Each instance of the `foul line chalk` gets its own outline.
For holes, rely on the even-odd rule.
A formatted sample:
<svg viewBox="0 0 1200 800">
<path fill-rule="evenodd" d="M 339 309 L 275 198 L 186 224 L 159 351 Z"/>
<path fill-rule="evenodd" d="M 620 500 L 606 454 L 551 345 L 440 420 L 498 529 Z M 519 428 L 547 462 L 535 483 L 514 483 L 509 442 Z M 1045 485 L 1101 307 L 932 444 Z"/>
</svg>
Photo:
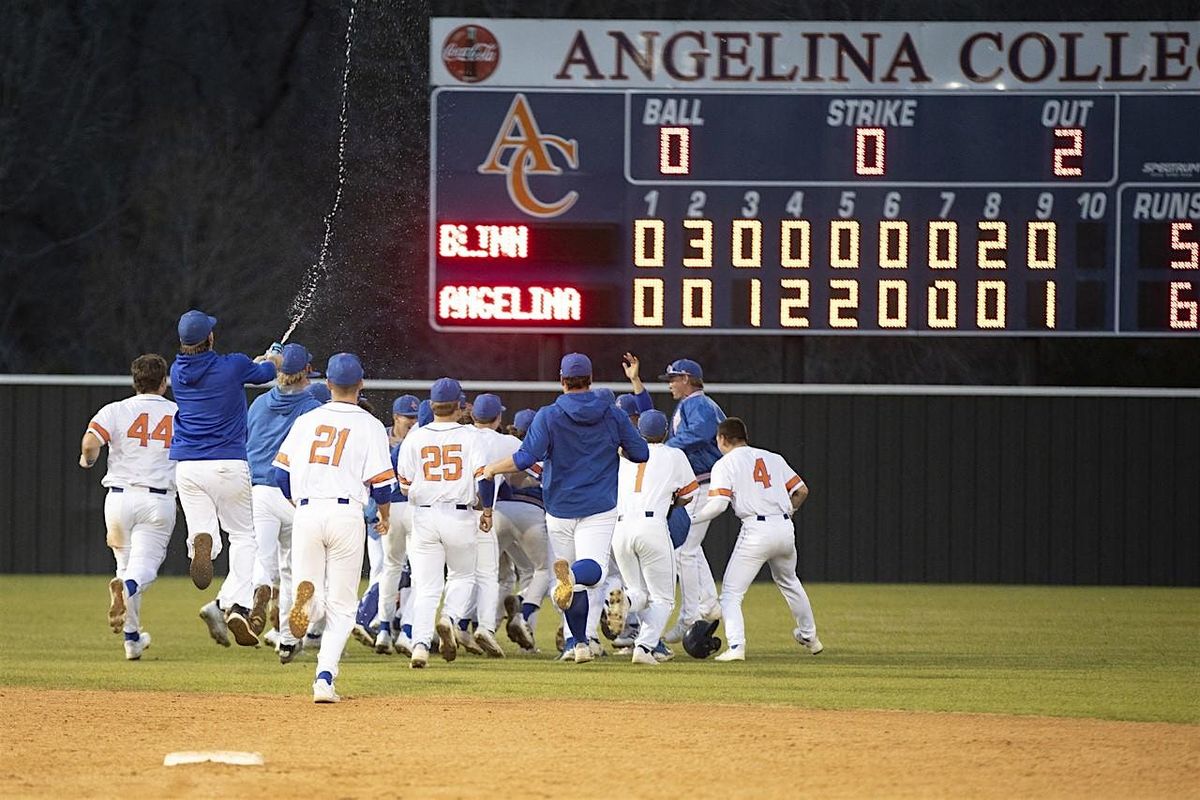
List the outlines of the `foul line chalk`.
<svg viewBox="0 0 1200 800">
<path fill-rule="evenodd" d="M 164 758 L 163 766 L 174 766 L 186 764 L 207 763 L 215 763 L 245 766 L 260 766 L 264 764 L 262 753 L 252 752 L 226 751 L 180 751 L 167 754 Z"/>
</svg>

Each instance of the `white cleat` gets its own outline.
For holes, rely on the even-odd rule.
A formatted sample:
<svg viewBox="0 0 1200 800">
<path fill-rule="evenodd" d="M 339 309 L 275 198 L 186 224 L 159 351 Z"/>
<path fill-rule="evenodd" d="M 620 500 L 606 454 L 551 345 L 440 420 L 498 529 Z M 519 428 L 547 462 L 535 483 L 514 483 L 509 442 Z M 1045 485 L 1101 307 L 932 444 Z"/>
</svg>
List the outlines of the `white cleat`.
<svg viewBox="0 0 1200 800">
<path fill-rule="evenodd" d="M 483 653 L 492 658 L 504 658 L 505 654 L 495 637 L 494 633 L 482 628 L 475 630 L 474 640 Z"/>
<path fill-rule="evenodd" d="M 822 652 L 824 648 L 818 637 L 815 634 L 810 638 L 802 636 L 798 628 L 793 631 L 793 635 L 796 641 L 812 655 L 816 655 Z"/>
<path fill-rule="evenodd" d="M 684 622 L 681 617 L 663 636 L 663 640 L 668 643 L 680 643 L 690 626 L 688 623 Z"/>
<path fill-rule="evenodd" d="M 126 660 L 139 660 L 143 652 L 150 647 L 151 641 L 151 637 L 149 633 L 145 632 L 141 632 L 138 640 L 134 641 L 128 640 L 124 641 Z"/>
<path fill-rule="evenodd" d="M 634 646 L 631 662 L 635 664 L 640 664 L 657 666 L 660 663 L 653 653 L 641 646 Z"/>
<path fill-rule="evenodd" d="M 340 702 L 341 698 L 335 691 L 333 685 L 323 680 L 318 680 L 313 683 L 313 702 L 320 704 Z"/>
<path fill-rule="evenodd" d="M 721 662 L 745 661 L 745 650 L 744 646 L 731 646 L 724 652 L 715 657 L 715 660 Z"/>
<path fill-rule="evenodd" d="M 509 617 L 506 623 L 506 632 L 509 639 L 515 643 L 522 649 L 535 649 L 536 645 L 533 632 L 524 616 L 518 610 L 516 614 Z"/>
<path fill-rule="evenodd" d="M 575 645 L 573 652 L 574 663 L 578 664 L 591 662 L 594 657 L 591 647 L 586 643 L 579 643 Z"/>
<path fill-rule="evenodd" d="M 594 638 L 589 640 L 589 648 L 593 657 L 596 658 L 607 657 L 609 654 L 604 648 L 599 639 Z"/>
<path fill-rule="evenodd" d="M 223 612 L 219 609 L 215 600 L 203 605 L 198 616 L 204 621 L 213 640 L 218 644 L 224 647 L 231 647 L 231 642 L 229 636 L 229 631 Z"/>
<path fill-rule="evenodd" d="M 277 650 L 280 640 L 280 635 L 278 631 L 279 630 L 271 629 L 264 634 L 263 639 L 268 645 Z"/>
<path fill-rule="evenodd" d="M 439 643 L 439 651 L 445 661 L 450 662 L 454 661 L 457 656 L 457 649 L 455 631 L 457 630 L 452 621 L 448 616 L 442 616 L 436 624 L 435 628 L 438 635 Z"/>
<path fill-rule="evenodd" d="M 468 630 L 463 630 L 460 628 L 456 628 L 454 634 L 455 641 L 467 652 L 473 655 L 484 655 L 484 650 L 476 641 L 476 636 Z"/>
<path fill-rule="evenodd" d="M 553 568 L 556 579 L 556 583 L 552 592 L 553 601 L 558 608 L 565 611 L 571 606 L 574 594 L 575 578 L 568 562 L 564 559 L 559 559 L 554 562 Z"/>
<path fill-rule="evenodd" d="M 364 626 L 357 624 L 352 629 L 351 634 L 354 639 L 370 649 L 375 649 L 375 637 L 371 635 L 370 631 Z"/>
<path fill-rule="evenodd" d="M 425 668 L 428 662 L 429 654 L 428 648 L 423 644 L 418 644 L 413 646 L 410 661 L 410 668 L 415 669 L 421 669 Z"/>
<path fill-rule="evenodd" d="M 624 630 L 630 608 L 630 602 L 622 587 L 616 587 L 608 593 L 605 606 L 609 628 L 620 633 Z"/>
<path fill-rule="evenodd" d="M 392 654 L 394 646 L 390 631 L 381 629 L 374 643 L 374 649 L 377 654 L 386 655 Z"/>
<path fill-rule="evenodd" d="M 397 654 L 410 657 L 413 653 L 413 648 L 410 637 L 401 632 L 396 634 L 393 640 L 393 647 Z"/>
</svg>

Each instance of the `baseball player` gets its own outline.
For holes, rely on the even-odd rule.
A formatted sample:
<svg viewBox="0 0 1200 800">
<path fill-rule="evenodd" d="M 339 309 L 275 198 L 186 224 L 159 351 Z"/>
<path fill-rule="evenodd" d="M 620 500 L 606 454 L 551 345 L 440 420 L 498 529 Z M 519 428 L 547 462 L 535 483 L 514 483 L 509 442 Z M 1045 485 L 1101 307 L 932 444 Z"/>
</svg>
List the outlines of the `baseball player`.
<svg viewBox="0 0 1200 800">
<path fill-rule="evenodd" d="M 745 624 L 741 606 L 745 593 L 764 563 L 769 565 L 772 577 L 785 599 L 796 623 L 793 634 L 797 642 L 814 656 L 824 649 L 817 636 L 811 603 L 796 573 L 797 556 L 794 525 L 791 518 L 808 496 L 808 487 L 782 456 L 767 450 L 750 446 L 746 426 L 740 418 L 732 417 L 720 422 L 716 441 L 723 455 L 713 467 L 707 505 L 693 518 L 698 522 L 714 519 L 730 505 L 741 521 L 741 529 L 723 579 L 720 600 L 729 648 L 717 657 L 718 661 L 744 661 L 746 656 Z"/>
<path fill-rule="evenodd" d="M 126 659 L 138 660 L 151 642 L 150 634 L 140 630 L 141 597 L 157 577 L 175 522 L 175 464 L 169 456 L 177 405 L 164 397 L 167 387 L 167 364 L 157 353 L 136 357 L 130 368 L 136 395 L 102 407 L 91 419 L 81 441 L 80 466 L 89 470 L 97 461 L 101 447 L 108 445 L 107 470 L 101 484 L 108 489 L 104 510 L 108 546 L 112 549 L 116 563 L 116 576 L 109 582 L 110 602 L 108 621 L 114 633 L 123 631 Z"/>
<path fill-rule="evenodd" d="M 692 466 L 701 488 L 691 510 L 693 517 L 687 536 L 680 547 L 677 559 L 681 594 L 679 617 L 676 624 L 665 637 L 668 642 L 678 642 L 691 623 L 701 618 L 715 619 L 720 612 L 715 583 L 702 546 L 711 517 L 699 522 L 695 516 L 700 513 L 707 499 L 706 487 L 712 466 L 721 457 L 715 439 L 718 425 L 726 416 L 722 409 L 703 392 L 703 372 L 700 365 L 691 359 L 678 359 L 670 364 L 659 379 L 667 381 L 672 397 L 677 401 L 666 445 L 683 450 Z M 640 379 L 640 366 L 636 356 L 627 352 L 624 357 L 625 372 L 633 387 L 633 393 L 643 411 L 649 410 L 654 406 Z"/>
<path fill-rule="evenodd" d="M 377 632 L 374 644 L 376 653 L 389 654 L 394 651 L 404 655 L 411 655 L 410 645 L 402 640 L 401 630 L 392 630 L 392 624 L 397 615 L 397 598 L 406 556 L 407 540 L 411 533 L 412 514 L 405 495 L 397 485 L 392 497 L 393 508 L 391 533 L 382 541 L 384 558 L 379 580 L 378 613 L 375 620 Z M 390 457 L 394 467 L 398 467 L 399 451 L 403 441 L 415 425 L 420 402 L 414 395 L 406 394 L 393 401 Z"/>
<path fill-rule="evenodd" d="M 240 353 L 221 355 L 213 351 L 215 318 L 193 309 L 182 315 L 177 325 L 181 349 L 169 372 L 178 409 L 170 457 L 176 461 L 179 498 L 187 523 L 191 578 L 199 590 L 207 588 L 213 577 L 212 562 L 223 549 L 219 531 L 223 527 L 229 538 L 229 572 L 215 600 L 202 607 L 200 614 L 215 641 L 227 639 L 226 627 L 240 646 L 257 646 L 262 628 L 251 627 L 250 618 L 266 620 L 266 605 L 251 612 L 256 546 L 251 497 L 251 479 L 247 458 L 247 406 L 244 385 L 268 383 L 275 378 L 281 355 L 268 352 L 254 360 Z"/>
<path fill-rule="evenodd" d="M 247 417 L 247 454 L 251 472 L 253 519 L 256 536 L 257 555 L 254 573 L 254 606 L 251 613 L 251 628 L 261 630 L 264 622 L 252 616 L 273 596 L 277 599 L 279 617 L 287 618 L 292 602 L 292 546 L 295 509 L 276 484 L 272 462 L 297 417 L 323 405 L 309 392 L 312 354 L 299 343 L 288 343 L 283 349 L 277 385 L 251 402 Z M 288 663 L 296 654 L 298 641 L 276 618 L 274 622 L 279 635 L 279 654 L 282 663 Z"/>
<path fill-rule="evenodd" d="M 569 353 L 560 362 L 560 380 L 564 393 L 552 404 L 539 409 L 520 448 L 514 455 L 486 466 L 482 475 L 488 479 L 496 474 L 523 471 L 542 460 L 549 537 L 555 557 L 554 571 L 557 582 L 552 593 L 556 605 L 564 612 L 573 640 L 574 663 L 586 663 L 593 659 L 590 639 L 596 640 L 602 606 L 601 589 L 609 559 L 616 514 L 616 482 L 620 449 L 628 459 L 638 463 L 648 460 L 648 446 L 618 407 L 591 391 L 592 363 L 585 354 Z"/>
<path fill-rule="evenodd" d="M 413 594 L 410 668 L 425 668 L 435 627 L 442 657 L 448 662 L 457 658 L 456 623 L 466 616 L 475 574 L 477 527 L 490 527 L 494 487 L 491 481 L 477 483 L 476 478 L 484 463 L 476 430 L 459 422 L 461 386 L 455 379 L 441 378 L 432 385 L 430 399 L 435 421 L 409 432 L 402 444 L 397 462 L 401 487 L 408 496 L 413 516 L 409 556 Z M 479 496 L 486 507 L 478 524 L 473 509 Z M 445 597 L 440 618 L 433 620 L 444 588 Z"/>
<path fill-rule="evenodd" d="M 391 496 L 395 482 L 384 425 L 357 404 L 364 371 L 356 355 L 340 352 L 329 359 L 326 373 L 333 401 L 298 417 L 284 441 L 274 461 L 276 482 L 285 496 L 297 504 L 293 532 L 293 569 L 296 585 L 294 602 L 288 617 L 292 637 L 304 636 L 313 617 L 323 616 L 325 625 L 318 655 L 313 694 L 315 703 L 333 703 L 341 700 L 334 688 L 340 660 L 354 622 L 364 545 L 363 512 L 369 498 L 376 500 L 379 518 L 376 524 L 379 534 L 388 534 Z"/>
<path fill-rule="evenodd" d="M 608 624 L 616 631 L 622 630 L 630 609 L 641 612 L 641 623 L 632 654 L 633 663 L 658 665 L 654 653 L 673 607 L 675 575 L 673 550 L 667 525 L 667 513 L 672 506 L 683 506 L 692 500 L 699 487 L 690 463 L 681 450 L 664 446 L 668 425 L 665 415 L 655 409 L 640 415 L 638 430 L 650 445 L 647 462 L 636 464 L 622 459 L 618 477 L 618 516 L 613 538 L 613 553 L 627 587 L 609 591 L 606 606 Z"/>
</svg>

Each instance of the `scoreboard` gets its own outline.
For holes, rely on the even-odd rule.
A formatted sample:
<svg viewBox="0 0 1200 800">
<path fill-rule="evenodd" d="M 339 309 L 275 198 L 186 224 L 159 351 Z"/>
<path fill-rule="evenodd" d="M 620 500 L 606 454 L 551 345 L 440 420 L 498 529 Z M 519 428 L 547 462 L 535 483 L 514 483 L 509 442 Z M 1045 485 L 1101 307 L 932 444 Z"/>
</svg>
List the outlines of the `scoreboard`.
<svg viewBox="0 0 1200 800">
<path fill-rule="evenodd" d="M 581 331 L 1005 336 L 1195 335 L 1200 328 L 1200 92 L 1157 87 L 1028 90 L 1021 86 L 844 88 L 829 82 L 754 90 L 689 86 L 678 80 L 662 87 L 494 86 L 479 77 L 505 55 L 484 21 L 448 33 L 438 58 L 472 66 L 472 74 L 434 90 L 431 115 L 430 272 L 431 323 L 438 330 Z M 1019 53 L 1013 69 L 1031 71 Z"/>
</svg>

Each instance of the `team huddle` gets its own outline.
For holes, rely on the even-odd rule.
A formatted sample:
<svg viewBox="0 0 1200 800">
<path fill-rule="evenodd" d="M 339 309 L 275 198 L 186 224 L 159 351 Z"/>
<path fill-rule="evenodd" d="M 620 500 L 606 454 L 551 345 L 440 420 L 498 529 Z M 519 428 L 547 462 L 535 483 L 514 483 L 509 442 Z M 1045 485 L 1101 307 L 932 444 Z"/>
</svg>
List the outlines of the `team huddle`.
<svg viewBox="0 0 1200 800">
<path fill-rule="evenodd" d="M 393 402 L 393 427 L 385 428 L 362 395 L 364 371 L 356 355 L 341 352 L 328 359 L 324 384 L 313 382 L 312 355 L 298 343 L 276 346 L 256 358 L 213 351 L 215 318 L 194 309 L 179 318 L 179 352 L 169 369 L 161 355 L 140 355 L 131 366 L 135 396 L 104 406 L 90 421 L 81 443 L 80 466 L 91 468 L 107 444 L 105 523 L 117 570 L 109 585 L 109 625 L 124 636 L 126 659 L 138 660 L 152 639 L 140 626 L 141 601 L 165 558 L 178 502 L 185 514 L 190 575 L 198 590 L 209 589 L 214 559 L 228 547 L 228 572 L 217 594 L 198 613 L 213 640 L 222 646 L 272 644 L 287 665 L 306 647 L 318 649 L 313 699 L 320 704 L 340 700 L 334 688 L 342 654 L 351 635 L 381 655 L 402 654 L 414 669 L 424 668 L 433 652 L 452 662 L 461 651 L 501 659 L 500 627 L 521 653 L 534 654 L 538 612 L 548 595 L 562 616 L 559 659 L 583 664 L 606 654 L 601 635 L 635 664 L 658 665 L 674 656 L 668 645 L 679 641 L 689 654 L 703 659 L 722 647 L 714 633 L 723 619 L 728 647 L 715 660 L 744 661 L 747 650 L 741 600 L 763 564 L 768 565 L 794 619 L 793 637 L 808 654 L 821 653 L 811 606 L 796 573 L 794 515 L 809 493 L 804 481 L 780 455 L 751 445 L 744 421 L 728 416 L 704 393 L 702 367 L 690 359 L 676 360 L 663 375 L 677 404 L 671 419 L 655 409 L 634 354 L 623 354 L 630 394 L 592 388 L 592 363 L 585 354 L 569 353 L 560 362 L 561 395 L 550 406 L 519 411 L 506 428 L 501 398 L 488 392 L 469 402 L 456 379 L 440 378 L 424 401 L 407 394 Z M 719 592 L 701 545 L 710 522 L 729 508 L 742 521 Z M 276 384 L 247 407 L 245 385 Z M 369 590 L 358 598 L 365 551 L 370 565 Z M 681 598 L 677 622 L 668 630 L 678 580 Z M 169 378 L 175 401 L 165 398 Z"/>
</svg>

